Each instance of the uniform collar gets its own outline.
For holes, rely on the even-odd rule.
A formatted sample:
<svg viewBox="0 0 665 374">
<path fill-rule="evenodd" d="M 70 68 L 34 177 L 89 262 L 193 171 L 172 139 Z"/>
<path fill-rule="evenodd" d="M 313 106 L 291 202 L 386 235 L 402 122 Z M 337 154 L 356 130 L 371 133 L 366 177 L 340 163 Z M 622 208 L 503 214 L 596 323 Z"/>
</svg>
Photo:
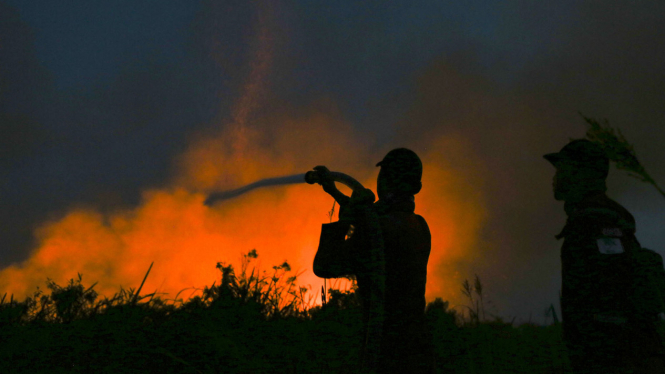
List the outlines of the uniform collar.
<svg viewBox="0 0 665 374">
<path fill-rule="evenodd" d="M 398 196 L 393 196 L 377 201 L 374 206 L 378 214 L 386 214 L 390 212 L 404 212 L 413 213 L 415 210 L 415 199 L 414 195 L 396 195 Z"/>
<path fill-rule="evenodd" d="M 564 203 L 564 210 L 569 218 L 573 214 L 578 210 L 580 206 L 585 205 L 591 202 L 598 201 L 606 197 L 605 191 L 591 191 L 583 196 L 584 197 L 578 200 L 566 201 Z"/>
<path fill-rule="evenodd" d="M 558 240 L 566 236 L 567 232 L 569 228 L 570 218 L 580 207 L 591 202 L 602 200 L 607 198 L 607 197 L 604 191 L 592 191 L 579 201 L 564 201 L 564 210 L 568 217 L 564 226 L 560 233 L 554 237 Z"/>
</svg>

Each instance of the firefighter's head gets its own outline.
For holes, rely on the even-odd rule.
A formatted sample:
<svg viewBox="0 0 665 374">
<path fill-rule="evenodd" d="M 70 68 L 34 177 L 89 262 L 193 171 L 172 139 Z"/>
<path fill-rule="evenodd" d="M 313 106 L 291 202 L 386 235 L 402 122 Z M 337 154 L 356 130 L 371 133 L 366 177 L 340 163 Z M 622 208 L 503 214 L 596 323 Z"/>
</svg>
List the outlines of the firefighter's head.
<svg viewBox="0 0 665 374">
<path fill-rule="evenodd" d="M 582 198 L 591 192 L 606 191 L 606 187 L 605 180 L 609 171 L 609 159 L 599 145 L 586 139 L 578 139 L 572 141 L 563 147 L 560 152 L 556 153 L 546 154 L 543 157 L 552 163 L 556 169 L 556 173 L 553 180 L 553 187 L 555 199 L 567 201 L 578 200 Z"/>
<path fill-rule="evenodd" d="M 376 166 L 381 167 L 377 181 L 377 191 L 379 199 L 385 198 L 388 194 L 397 195 L 416 195 L 421 189 L 422 163 L 416 153 L 406 148 L 399 148 L 391 150 Z"/>
</svg>

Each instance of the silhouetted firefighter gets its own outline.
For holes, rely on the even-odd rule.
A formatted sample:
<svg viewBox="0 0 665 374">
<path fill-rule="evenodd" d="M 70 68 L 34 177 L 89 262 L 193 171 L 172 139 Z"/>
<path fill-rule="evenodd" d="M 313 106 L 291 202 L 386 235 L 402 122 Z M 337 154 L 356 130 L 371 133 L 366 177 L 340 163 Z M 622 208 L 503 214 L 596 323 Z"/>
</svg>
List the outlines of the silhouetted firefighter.
<svg viewBox="0 0 665 374">
<path fill-rule="evenodd" d="M 413 151 L 403 148 L 391 150 L 377 166 L 381 167 L 377 182 L 378 201 L 374 204 L 374 194 L 369 190 L 354 191 L 350 199 L 338 191 L 325 166 L 316 166 L 324 191 L 333 196 L 340 206 L 339 221 L 323 225 L 320 242 L 313 268 L 316 275 L 323 278 L 334 278 L 346 275 L 355 275 L 358 286 L 358 293 L 362 303 L 365 328 L 362 359 L 362 365 L 365 371 L 383 373 L 429 373 L 434 371 L 434 357 L 429 333 L 425 326 L 424 312 L 427 264 L 431 247 L 431 237 L 428 225 L 422 217 L 414 213 L 415 207 L 414 197 L 421 189 L 422 163 Z"/>
<path fill-rule="evenodd" d="M 646 257 L 650 264 L 655 256 L 659 259 L 662 274 L 662 259 L 655 252 L 642 249 L 635 236 L 635 219 L 624 207 L 606 196 L 605 180 L 609 171 L 609 159 L 598 144 L 585 139 L 578 139 L 570 142 L 557 153 L 544 155 L 556 168 L 553 184 L 555 199 L 564 202 L 564 209 L 568 217 L 565 227 L 555 238 L 565 238 L 561 250 L 562 272 L 561 306 L 563 319 L 563 335 L 574 371 L 578 373 L 665 373 L 663 344 L 654 326 L 659 313 L 663 311 L 662 300 L 655 285 L 648 283 L 654 279 L 646 276 L 647 267 L 640 265 Z"/>
</svg>

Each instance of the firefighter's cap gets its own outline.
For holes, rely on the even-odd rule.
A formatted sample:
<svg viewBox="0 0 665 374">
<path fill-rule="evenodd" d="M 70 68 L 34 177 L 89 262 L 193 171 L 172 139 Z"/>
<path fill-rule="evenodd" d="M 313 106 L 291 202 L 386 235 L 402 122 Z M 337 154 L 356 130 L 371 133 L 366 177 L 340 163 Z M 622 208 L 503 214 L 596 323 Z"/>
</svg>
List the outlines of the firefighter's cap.
<svg viewBox="0 0 665 374">
<path fill-rule="evenodd" d="M 584 139 L 576 139 L 565 145 L 559 152 L 546 154 L 542 156 L 556 167 L 565 164 L 580 168 L 589 168 L 597 170 L 605 177 L 609 171 L 609 159 L 601 146 L 594 142 Z"/>
<path fill-rule="evenodd" d="M 376 165 L 394 172 L 404 174 L 410 175 L 419 181 L 422 176 L 422 171 L 423 167 L 420 159 L 415 152 L 406 148 L 398 148 L 392 150 L 379 162 Z"/>
</svg>

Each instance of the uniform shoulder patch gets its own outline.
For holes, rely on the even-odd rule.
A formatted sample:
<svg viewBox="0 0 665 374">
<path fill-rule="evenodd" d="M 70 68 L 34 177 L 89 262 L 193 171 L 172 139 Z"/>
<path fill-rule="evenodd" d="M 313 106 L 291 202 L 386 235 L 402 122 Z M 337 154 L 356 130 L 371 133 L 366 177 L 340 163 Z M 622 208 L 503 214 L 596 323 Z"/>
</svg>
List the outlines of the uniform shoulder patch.
<svg viewBox="0 0 665 374">
<path fill-rule="evenodd" d="M 605 236 L 619 238 L 623 236 L 623 233 L 621 229 L 619 228 L 603 228 L 602 231 L 602 235 Z"/>
<path fill-rule="evenodd" d="M 601 233 L 602 231 L 602 237 L 597 239 L 597 243 L 598 247 L 600 253 L 605 254 L 617 254 L 624 253 L 623 244 L 622 246 L 621 239 L 623 233 L 621 229 L 617 227 L 603 227 Z"/>
<path fill-rule="evenodd" d="M 597 239 L 597 243 L 598 249 L 601 254 L 609 254 L 607 255 L 625 253 L 620 239 L 616 237 L 605 236 Z"/>
</svg>

